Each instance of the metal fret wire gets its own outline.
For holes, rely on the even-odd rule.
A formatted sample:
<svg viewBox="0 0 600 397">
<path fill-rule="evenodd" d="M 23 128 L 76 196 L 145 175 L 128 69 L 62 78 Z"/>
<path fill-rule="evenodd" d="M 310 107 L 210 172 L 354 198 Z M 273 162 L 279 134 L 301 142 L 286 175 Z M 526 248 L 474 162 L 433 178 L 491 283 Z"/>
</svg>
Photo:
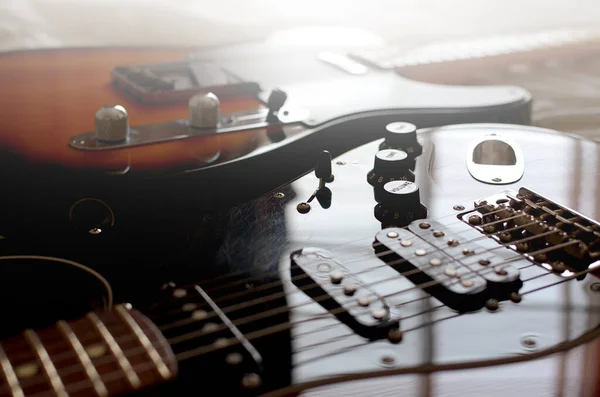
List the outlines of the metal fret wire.
<svg viewBox="0 0 600 397">
<path fill-rule="evenodd" d="M 314 318 L 303 320 L 299 322 L 291 323 L 284 324 L 289 328 L 290 328 L 300 323 L 308 321 L 313 321 L 322 318 L 319 316 L 315 316 Z M 519 214 L 519 215 L 505 219 L 499 220 L 502 222 L 495 221 L 487 224 L 479 225 L 481 227 L 487 226 L 492 223 L 496 224 L 499 223 L 504 222 L 508 220 L 524 216 L 524 214 Z M 536 222 L 531 223 L 527 224 L 509 229 L 505 230 L 501 230 L 497 232 L 492 234 L 504 233 L 508 231 L 520 229 L 532 224 L 535 224 Z M 511 244 L 501 244 L 497 247 L 493 249 L 487 250 L 487 252 L 492 251 L 497 249 L 506 248 L 506 246 L 516 244 L 521 241 L 519 240 L 515 241 L 509 243 Z M 482 239 L 486 239 L 489 238 L 488 235 L 483 235 L 466 242 L 468 243 Z M 145 352 L 141 347 L 136 349 L 132 349 L 136 351 L 133 353 L 131 349 L 126 352 L 135 354 Z M 426 283 L 418 285 L 410 289 L 417 288 L 426 288 L 433 285 L 425 285 L 433 282 Z M 203 352 L 198 352 L 194 354 L 187 354 L 191 357 L 197 355 L 208 353 L 208 350 Z M 383 256 L 391 253 L 394 251 L 389 251 L 382 253 L 378 254 L 377 256 Z M 304 304 L 294 307 L 286 308 L 286 310 L 292 310 L 301 306 L 306 305 Z M 513 259 L 509 259 L 501 263 L 496 265 L 496 266 L 508 263 Z M 537 237 L 538 238 L 544 236 L 535 235 L 537 236 L 531 236 L 526 240 L 530 240 Z M 376 283 L 380 283 L 385 281 L 389 281 L 398 277 L 389 278 L 391 279 L 381 280 Z M 407 292 L 409 290 L 405 290 L 389 295 L 395 295 Z M 517 254 L 514 259 L 518 260 L 523 259 L 523 257 Z M 186 359 L 187 355 L 181 355 L 177 358 Z M 368 269 L 358 273 L 363 273 L 365 272 L 375 270 L 373 269 Z M 412 317 L 424 314 L 423 313 L 419 313 L 412 315 L 410 316 Z M 480 272 L 473 271 L 467 274 L 467 275 L 471 273 L 484 274 Z M 327 313 L 323 318 L 327 317 L 331 314 L 336 314 L 334 313 Z M 387 267 L 391 264 L 387 264 L 377 267 Z M 271 328 L 281 328 L 281 323 L 279 326 L 269 327 Z M 502 208 L 493 212 L 500 212 L 505 208 Z M 279 329 L 274 332 L 280 332 L 286 329 Z M 445 306 L 441 305 L 433 308 L 435 309 Z M 311 304 L 314 302 L 312 301 L 305 303 L 307 304 Z M 587 269 L 586 273 L 590 271 L 594 269 Z M 553 274 L 550 272 L 542 275 Z M 459 220 L 455 223 L 463 222 Z M 447 227 L 453 225 L 451 224 L 445 226 Z M 397 276 L 402 276 L 403 274 L 401 273 Z M 262 331 L 269 331 L 268 327 L 267 329 Z M 257 335 L 253 337 L 260 337 L 260 335 Z M 553 249 L 558 249 L 553 247 L 549 247 Z M 217 332 L 220 330 L 216 330 L 212 332 Z M 563 281 L 567 281 L 566 277 Z M 411 330 L 407 330 L 403 332 L 407 332 Z M 205 335 L 208 333 L 204 333 L 201 335 Z M 303 292 L 301 290 L 296 292 Z M 487 215 L 492 215 L 490 214 L 484 214 Z M 450 216 L 455 216 L 454 214 Z M 527 254 L 532 254 L 531 252 Z M 212 350 L 217 350 L 216 348 Z M 420 299 L 427 298 L 425 297 Z M 223 309 L 227 310 L 228 308 Z M 494 270 L 490 270 L 490 272 L 492 271 Z M 402 320 L 403 318 L 399 319 Z M 401 261 L 404 262 L 406 261 Z M 435 282 L 438 283 L 440 282 Z M 248 316 L 251 317 L 253 316 Z"/>
</svg>

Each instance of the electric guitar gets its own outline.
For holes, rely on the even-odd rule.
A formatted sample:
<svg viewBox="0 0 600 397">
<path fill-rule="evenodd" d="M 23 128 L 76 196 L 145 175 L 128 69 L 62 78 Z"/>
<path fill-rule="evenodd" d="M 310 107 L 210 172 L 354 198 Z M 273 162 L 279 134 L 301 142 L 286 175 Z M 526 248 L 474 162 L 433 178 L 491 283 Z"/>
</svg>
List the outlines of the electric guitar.
<svg viewBox="0 0 600 397">
<path fill-rule="evenodd" d="M 598 143 L 543 128 L 501 124 L 466 124 L 416 130 L 410 123 L 396 122 L 385 127 L 381 138 L 334 158 L 322 151 L 314 171 L 244 204 L 200 216 L 188 240 L 195 273 L 163 285 L 155 296 L 136 294 L 144 276 L 130 281 L 127 299 L 103 291 L 113 311 L 70 312 L 62 322 L 50 321 L 3 340 L 0 352 L 0 396 L 79 395 L 117 396 L 148 389 L 163 395 L 184 395 L 200 389 L 206 394 L 283 396 L 298 393 L 309 396 L 349 395 L 439 395 L 590 396 L 598 396 L 598 326 L 600 322 L 600 285 L 595 275 L 600 255 L 599 193 L 600 179 L 596 167 L 600 154 Z M 113 249 L 109 243 L 101 249 L 89 250 L 81 263 L 89 267 L 101 252 Z M 72 261 L 72 241 L 67 241 L 62 259 Z M 20 290 L 8 281 L 5 294 L 16 297 Z M 123 270 L 120 254 L 115 250 L 111 263 Z M 106 283 L 90 280 L 82 283 L 99 288 Z M 170 265 L 180 268 L 174 249 Z M 28 312 L 29 326 L 36 321 L 35 312 Z M 19 246 L 22 255 L 35 246 Z"/>
<path fill-rule="evenodd" d="M 334 156 L 374 139 L 386 124 L 399 118 L 423 127 L 468 122 L 530 123 L 531 97 L 527 91 L 513 86 L 467 87 L 429 84 L 403 78 L 392 70 L 382 70 L 352 56 L 353 44 L 333 48 L 267 41 L 216 49 L 141 49 L 135 48 L 65 49 L 11 52 L 0 55 L 0 79 L 4 94 L 0 102 L 0 165 L 4 196 L 0 234 L 9 235 L 39 233 L 50 220 L 54 231 L 78 229 L 85 233 L 102 233 L 123 224 L 133 231 L 160 224 L 174 208 L 206 208 L 215 203 L 237 204 L 266 192 L 313 168 L 320 150 L 328 149 Z M 208 125 L 193 120 L 202 118 L 203 108 L 198 103 L 190 108 L 189 99 L 209 90 L 216 93 L 220 111 Z M 242 186 L 235 195 L 226 195 L 214 187 L 225 183 Z M 118 105 L 103 110 L 103 105 Z"/>
<path fill-rule="evenodd" d="M 531 123 L 531 98 L 528 92 L 513 86 L 448 86 L 465 82 L 466 76 L 517 62 L 536 62 L 559 57 L 572 59 L 593 54 L 599 46 L 594 31 L 561 31 L 519 35 L 508 39 L 492 38 L 463 43 L 445 43 L 398 54 L 393 45 L 383 48 L 360 48 L 351 43 L 333 48 L 298 45 L 296 36 L 285 42 L 267 41 L 213 49 L 71 49 L 2 53 L 0 75 L 4 94 L 0 108 L 1 175 L 3 186 L 1 235 L 42 233 L 50 220 L 54 231 L 78 229 L 83 233 L 100 233 L 127 223 L 130 230 L 150 227 L 173 217 L 172 208 L 206 208 L 216 202 L 240 203 L 276 187 L 314 167 L 320 149 L 328 149 L 334 156 L 378 137 L 375 133 L 397 117 L 423 127 L 468 122 L 494 122 L 527 124 Z M 221 102 L 216 128 L 193 125 L 188 99 L 209 90 L 216 92 Z M 126 133 L 107 138 L 110 124 L 96 125 L 96 113 L 105 104 L 119 104 L 126 114 Z M 245 186 L 233 196 L 213 187 L 225 183 Z M 239 163 L 245 164 L 247 172 L 239 172 Z"/>
</svg>

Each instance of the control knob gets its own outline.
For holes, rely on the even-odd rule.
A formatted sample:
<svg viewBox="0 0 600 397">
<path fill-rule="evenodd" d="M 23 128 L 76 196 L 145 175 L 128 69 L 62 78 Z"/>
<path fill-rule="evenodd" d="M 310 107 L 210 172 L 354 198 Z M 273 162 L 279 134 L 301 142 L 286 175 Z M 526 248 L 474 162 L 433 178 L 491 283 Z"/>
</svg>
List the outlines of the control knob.
<svg viewBox="0 0 600 397">
<path fill-rule="evenodd" d="M 411 160 L 405 151 L 394 149 L 385 149 L 380 151 L 375 155 L 374 167 L 367 175 L 367 182 L 377 190 L 383 187 L 388 182 L 396 180 L 405 180 L 414 181 L 414 173 L 410 170 Z"/>
<path fill-rule="evenodd" d="M 395 122 L 387 125 L 384 134 L 385 141 L 380 144 L 380 150 L 385 149 L 397 149 L 405 151 L 412 160 L 422 154 L 423 149 L 417 139 L 417 127 L 413 124 L 405 122 Z M 411 167 L 411 169 L 414 169 L 414 160 Z"/>
<path fill-rule="evenodd" d="M 100 142 L 111 143 L 127 141 L 129 133 L 129 129 L 128 114 L 125 108 L 120 105 L 107 105 L 100 108 L 95 115 L 95 129 L 96 139 Z"/>
<path fill-rule="evenodd" d="M 220 102 L 217 96 L 212 93 L 208 93 L 204 94 L 200 93 L 193 96 L 188 100 L 189 118 L 189 126 L 196 128 L 208 128 L 213 129 L 218 127 L 220 116 Z"/>
<path fill-rule="evenodd" d="M 427 217 L 427 208 L 420 203 L 420 194 L 418 185 L 414 182 L 401 180 L 389 181 L 384 185 L 377 204 L 374 209 L 374 216 L 382 223 L 384 228 L 390 226 L 403 227 L 409 224 L 416 219 L 422 219 Z"/>
</svg>

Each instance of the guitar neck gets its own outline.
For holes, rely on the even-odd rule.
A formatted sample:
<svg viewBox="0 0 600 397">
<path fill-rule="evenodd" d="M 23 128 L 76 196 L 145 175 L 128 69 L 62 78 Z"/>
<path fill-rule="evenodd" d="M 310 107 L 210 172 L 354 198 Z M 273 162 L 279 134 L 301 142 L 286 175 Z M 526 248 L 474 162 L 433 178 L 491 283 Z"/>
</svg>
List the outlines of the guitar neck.
<svg viewBox="0 0 600 397">
<path fill-rule="evenodd" d="M 560 59 L 572 59 L 588 56 L 598 52 L 600 48 L 600 29 L 560 29 L 529 33 L 509 34 L 471 39 L 442 41 L 419 47 L 411 51 L 399 53 L 389 48 L 378 50 L 359 51 L 352 54 L 354 58 L 383 69 L 393 69 L 407 78 L 441 84 L 459 84 L 480 70 L 488 72 L 492 69 L 505 67 L 513 64 L 542 62 Z"/>
<path fill-rule="evenodd" d="M 47 392 L 57 396 L 86 396 L 92 394 L 100 396 L 116 396 L 154 387 L 175 377 L 178 370 L 177 362 L 169 345 L 155 326 L 139 312 L 120 305 L 110 312 L 90 313 L 85 317 L 72 321 L 59 321 L 52 327 L 37 331 L 30 329 L 0 344 L 0 396 L 22 397 Z"/>
</svg>

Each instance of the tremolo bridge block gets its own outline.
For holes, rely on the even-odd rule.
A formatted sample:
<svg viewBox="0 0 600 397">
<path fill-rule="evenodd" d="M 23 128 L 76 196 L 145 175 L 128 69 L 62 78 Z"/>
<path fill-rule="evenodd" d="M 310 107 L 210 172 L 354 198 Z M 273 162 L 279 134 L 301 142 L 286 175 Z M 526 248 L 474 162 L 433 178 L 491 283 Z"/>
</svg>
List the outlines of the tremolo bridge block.
<svg viewBox="0 0 600 397">
<path fill-rule="evenodd" d="M 293 283 L 305 293 L 354 331 L 358 335 L 373 340 L 389 338 L 390 332 L 399 328 L 399 319 L 390 318 L 390 311 L 386 301 L 346 268 L 334 259 L 328 251 L 316 248 L 305 248 L 291 254 L 291 274 Z"/>
</svg>

